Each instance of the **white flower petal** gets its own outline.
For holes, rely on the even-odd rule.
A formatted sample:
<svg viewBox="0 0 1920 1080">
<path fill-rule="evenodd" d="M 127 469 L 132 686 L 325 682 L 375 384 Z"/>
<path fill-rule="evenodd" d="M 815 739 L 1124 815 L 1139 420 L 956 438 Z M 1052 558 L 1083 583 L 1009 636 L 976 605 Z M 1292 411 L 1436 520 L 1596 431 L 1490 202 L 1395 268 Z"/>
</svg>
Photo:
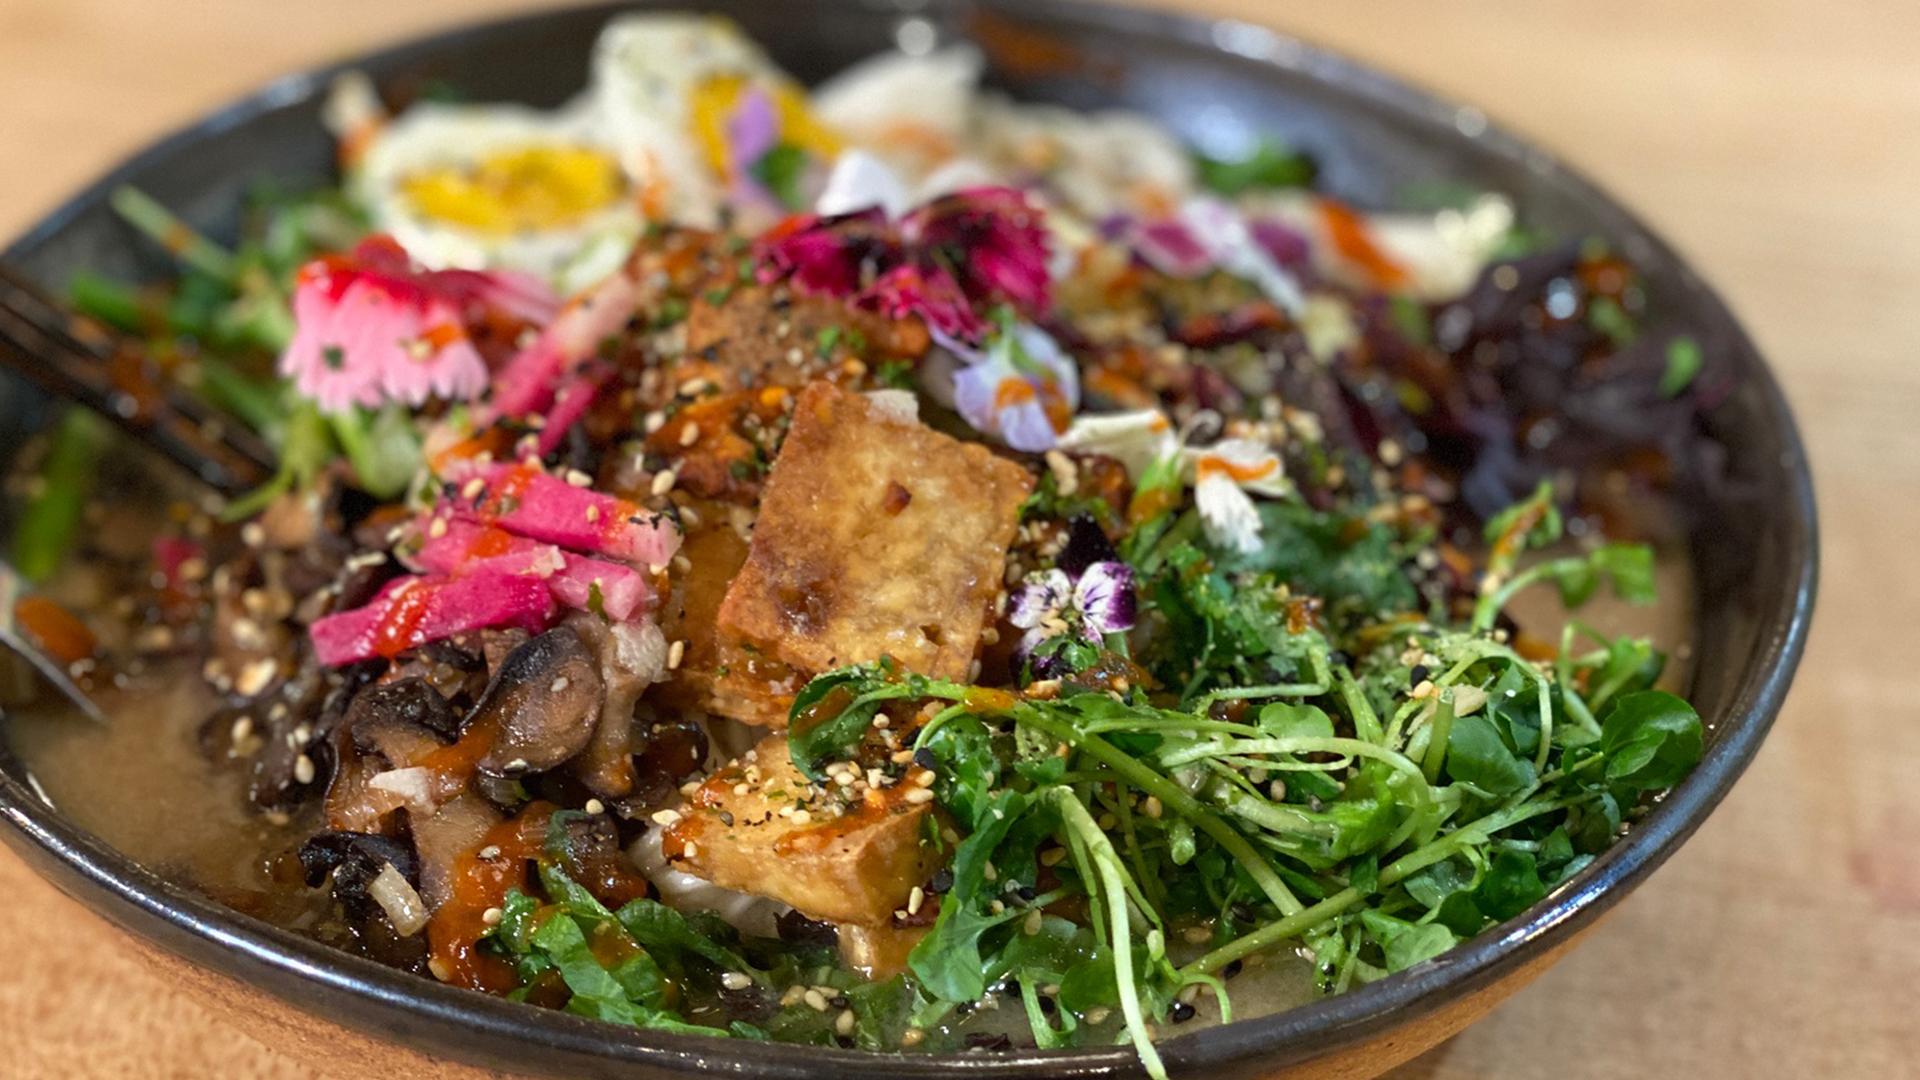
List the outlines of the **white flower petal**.
<svg viewBox="0 0 1920 1080">
<path fill-rule="evenodd" d="M 1006 618 L 1012 625 L 1022 628 L 1036 627 L 1047 618 L 1059 614 L 1073 594 L 1073 584 L 1063 571 L 1055 568 L 1042 572 L 1029 574 L 1012 597 Z"/>
<path fill-rule="evenodd" d="M 1258 551 L 1261 522 L 1256 508 L 1247 493 L 1223 473 L 1213 473 L 1203 477 L 1195 486 L 1195 503 L 1201 518 L 1203 530 L 1210 541 L 1219 546 L 1247 554 Z"/>
<path fill-rule="evenodd" d="M 1056 443 L 1063 450 L 1105 455 L 1120 461 L 1126 468 L 1130 477 L 1137 481 L 1151 465 L 1175 453 L 1178 448 L 1177 436 L 1168 418 L 1157 408 L 1118 413 L 1078 415 Z"/>
<path fill-rule="evenodd" d="M 905 184 L 893 170 L 878 158 L 862 150 L 854 149 L 842 152 L 836 159 L 822 192 L 815 202 L 814 209 L 817 214 L 832 216 L 880 207 L 889 218 L 899 217 L 910 207 L 911 197 Z"/>
</svg>

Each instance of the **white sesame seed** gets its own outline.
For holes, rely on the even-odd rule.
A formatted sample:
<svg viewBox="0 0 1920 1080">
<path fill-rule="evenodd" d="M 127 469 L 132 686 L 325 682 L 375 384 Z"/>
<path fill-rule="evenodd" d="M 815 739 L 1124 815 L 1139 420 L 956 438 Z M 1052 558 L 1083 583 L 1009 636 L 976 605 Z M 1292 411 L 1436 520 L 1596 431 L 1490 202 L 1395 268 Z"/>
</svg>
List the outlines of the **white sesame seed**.
<svg viewBox="0 0 1920 1080">
<path fill-rule="evenodd" d="M 919 1028 L 908 1028 L 901 1035 L 899 1040 L 901 1048 L 910 1048 L 917 1045 L 925 1039 L 925 1033 Z"/>
<path fill-rule="evenodd" d="M 584 812 L 591 816 L 596 816 L 605 812 L 606 808 L 604 803 L 600 800 L 596 798 L 590 798 L 583 806 Z"/>
<path fill-rule="evenodd" d="M 677 481 L 677 475 L 674 470 L 670 469 L 661 472 L 654 477 L 651 486 L 651 493 L 655 496 L 663 496 L 672 489 Z"/>
<path fill-rule="evenodd" d="M 698 844 L 689 840 L 685 845 L 683 854 L 685 858 L 692 859 L 698 857 Z"/>
<path fill-rule="evenodd" d="M 934 794 L 929 788 L 914 788 L 906 792 L 904 799 L 909 804 L 920 804 L 929 802 L 933 800 Z"/>
<path fill-rule="evenodd" d="M 752 984 L 752 979 L 747 975 L 741 972 L 728 971 L 722 975 L 721 982 L 724 988 L 730 990 L 743 990 Z"/>
<path fill-rule="evenodd" d="M 575 469 L 569 469 L 565 474 L 565 480 L 569 485 L 581 488 L 591 487 L 592 479 L 586 473 Z"/>
<path fill-rule="evenodd" d="M 1066 849 L 1061 847 L 1054 847 L 1042 852 L 1039 857 L 1039 861 L 1042 866 L 1051 867 L 1058 865 L 1067 855 Z"/>
<path fill-rule="evenodd" d="M 235 690 L 242 695 L 251 697 L 265 689 L 277 672 L 277 662 L 269 657 L 263 657 L 244 666 L 234 684 Z"/>
<path fill-rule="evenodd" d="M 791 821 L 796 825 L 805 825 L 811 822 L 811 815 L 809 811 L 804 809 L 796 809 L 791 816 Z"/>
<path fill-rule="evenodd" d="M 569 679 L 565 676 L 559 676 L 551 683 L 550 688 L 551 692 L 556 694 L 564 692 L 570 684 Z"/>
<path fill-rule="evenodd" d="M 501 853 L 501 848 L 497 845 L 487 845 L 479 850 L 478 855 L 480 859 L 489 861 L 498 858 Z"/>
<path fill-rule="evenodd" d="M 435 517 L 431 522 L 428 529 L 428 534 L 430 538 L 440 538 L 446 534 L 448 527 L 446 519 L 442 517 Z"/>
<path fill-rule="evenodd" d="M 504 915 L 503 910 L 499 907 L 488 907 L 482 914 L 482 921 L 485 925 L 492 926 L 498 925 L 501 921 Z"/>
<path fill-rule="evenodd" d="M 592 504 L 587 507 L 585 513 L 585 518 L 588 523 L 597 523 L 601 515 L 599 504 Z"/>
<path fill-rule="evenodd" d="M 923 887 L 915 885 L 910 892 L 906 907 L 907 912 L 911 915 L 917 915 L 924 903 L 925 893 Z"/>
<path fill-rule="evenodd" d="M 1149 818 L 1158 819 L 1162 816 L 1163 806 L 1160 799 L 1156 796 L 1149 795 L 1143 804 L 1143 810 Z"/>
<path fill-rule="evenodd" d="M 443 959 L 436 956 L 429 960 L 428 965 L 430 972 L 436 980 L 443 982 L 451 981 L 452 974 L 450 969 Z"/>
<path fill-rule="evenodd" d="M 683 426 L 678 440 L 681 447 L 690 447 L 700 440 L 700 430 L 697 425 L 689 423 Z"/>
<path fill-rule="evenodd" d="M 856 1022 L 856 1016 L 850 1008 L 842 1011 L 836 1019 L 835 1030 L 840 1036 L 848 1036 L 853 1033 Z"/>
<path fill-rule="evenodd" d="M 1029 912 L 1024 921 L 1023 930 L 1024 934 L 1031 936 L 1037 935 L 1043 927 L 1044 919 L 1043 913 L 1040 909 L 1036 908 Z"/>
<path fill-rule="evenodd" d="M 316 770 L 313 760 L 308 755 L 302 754 L 296 758 L 293 769 L 293 776 L 296 782 L 303 785 L 312 783 L 315 778 Z"/>
<path fill-rule="evenodd" d="M 683 661 L 686 644 L 684 640 L 675 640 L 668 647 L 666 662 L 667 670 L 676 670 Z"/>
<path fill-rule="evenodd" d="M 662 809 L 651 815 L 651 820 L 656 824 L 662 826 L 672 826 L 681 820 L 682 816 L 678 811 L 671 809 Z"/>
<path fill-rule="evenodd" d="M 808 988 L 803 992 L 802 999 L 810 1007 L 818 1012 L 825 1013 L 828 1008 L 828 998 L 816 988 Z"/>
<path fill-rule="evenodd" d="M 780 1002 L 783 1007 L 790 1007 L 800 1002 L 807 991 L 806 987 L 799 985 L 789 987 L 782 995 Z"/>
</svg>

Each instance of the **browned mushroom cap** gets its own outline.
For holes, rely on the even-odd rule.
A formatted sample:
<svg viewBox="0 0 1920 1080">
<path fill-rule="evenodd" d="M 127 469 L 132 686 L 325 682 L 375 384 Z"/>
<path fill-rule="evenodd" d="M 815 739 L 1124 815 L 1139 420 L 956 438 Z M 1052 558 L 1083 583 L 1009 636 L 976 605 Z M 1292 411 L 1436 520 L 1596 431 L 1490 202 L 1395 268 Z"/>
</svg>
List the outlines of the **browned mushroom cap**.
<svg viewBox="0 0 1920 1080">
<path fill-rule="evenodd" d="M 633 736 L 636 706 L 645 690 L 665 672 L 666 641 L 656 626 L 630 623 L 610 625 L 595 616 L 583 614 L 569 617 L 566 625 L 575 629 L 584 644 L 596 654 L 605 689 L 602 712 L 590 742 L 571 769 L 588 789 L 602 798 L 616 799 L 629 795 L 635 787 Z"/>
<path fill-rule="evenodd" d="M 480 762 L 480 769 L 491 774 L 517 776 L 550 770 L 579 754 L 587 745 L 600 718 L 604 694 L 597 658 L 574 630 L 563 625 L 527 641 L 505 656 L 468 725 L 486 725 L 499 733 L 493 747 Z"/>
<path fill-rule="evenodd" d="M 409 677 L 369 688 L 355 697 L 345 719 L 355 747 L 361 753 L 379 753 L 392 768 L 413 766 L 458 734 L 458 719 L 444 698 L 420 677 Z"/>
</svg>

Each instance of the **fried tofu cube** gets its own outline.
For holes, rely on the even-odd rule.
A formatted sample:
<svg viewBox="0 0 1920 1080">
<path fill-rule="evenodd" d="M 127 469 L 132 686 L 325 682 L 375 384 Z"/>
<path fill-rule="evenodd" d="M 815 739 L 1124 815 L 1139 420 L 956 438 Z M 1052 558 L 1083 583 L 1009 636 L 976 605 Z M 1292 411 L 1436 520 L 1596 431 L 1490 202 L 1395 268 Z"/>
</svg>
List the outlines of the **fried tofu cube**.
<svg viewBox="0 0 1920 1080">
<path fill-rule="evenodd" d="M 662 851 L 676 868 L 731 889 L 780 900 L 813 919 L 867 926 L 884 925 L 936 868 L 937 854 L 925 827 L 932 803 L 914 800 L 915 785 L 908 783 L 851 796 L 814 787 L 791 762 L 785 736 L 775 734 L 763 739 L 751 753 L 710 776 L 691 796 L 662 836 Z"/>
<path fill-rule="evenodd" d="M 746 562 L 718 610 L 717 635 L 769 663 L 809 675 L 889 656 L 908 671 L 965 681 L 1004 572 L 1004 560 L 1032 481 L 1027 471 L 978 444 L 963 442 L 891 412 L 868 398 L 816 381 L 801 392 L 786 440 L 770 473 Z"/>
</svg>

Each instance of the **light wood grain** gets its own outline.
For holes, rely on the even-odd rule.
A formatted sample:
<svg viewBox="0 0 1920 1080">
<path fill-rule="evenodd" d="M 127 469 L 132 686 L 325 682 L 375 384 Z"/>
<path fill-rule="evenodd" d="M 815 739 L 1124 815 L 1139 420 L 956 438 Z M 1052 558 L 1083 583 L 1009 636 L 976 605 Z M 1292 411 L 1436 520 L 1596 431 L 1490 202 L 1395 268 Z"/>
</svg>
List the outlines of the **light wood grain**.
<svg viewBox="0 0 1920 1080">
<path fill-rule="evenodd" d="M 1920 969 L 1920 802 L 1907 795 L 1920 754 L 1920 667 L 1912 607 L 1920 598 L 1920 437 L 1916 318 L 1920 316 L 1920 215 L 1913 211 L 1920 154 L 1920 7 L 1909 0 L 1696 2 L 1541 0 L 1529 2 L 1187 0 L 1189 6 L 1271 24 L 1345 50 L 1487 110 L 1591 173 L 1654 221 L 1723 288 L 1774 359 L 1808 435 L 1825 518 L 1823 597 L 1810 651 L 1784 717 L 1750 773 L 1700 834 L 1569 959 L 1464 1035 L 1404 1069 L 1405 1077 L 1898 1076 L 1920 1074 L 1920 1031 L 1911 982 Z M 0 232 L 14 233 L 79 183 L 155 134 L 284 70 L 453 21 L 520 6 L 512 0 L 260 4 L 237 0 L 0 0 Z M 298 1076 L 299 1068 L 237 1035 L 132 959 L 121 941 L 0 854 L 0 940 L 11 945 L 0 987 L 5 1076 Z"/>
</svg>

